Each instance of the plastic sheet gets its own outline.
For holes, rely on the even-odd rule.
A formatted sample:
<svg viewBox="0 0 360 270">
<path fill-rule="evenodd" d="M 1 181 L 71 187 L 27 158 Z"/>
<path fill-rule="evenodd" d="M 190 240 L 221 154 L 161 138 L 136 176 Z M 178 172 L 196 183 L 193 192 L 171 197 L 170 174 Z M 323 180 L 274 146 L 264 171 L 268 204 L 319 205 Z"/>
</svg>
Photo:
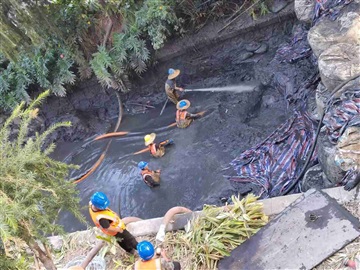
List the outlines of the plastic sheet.
<svg viewBox="0 0 360 270">
<path fill-rule="evenodd" d="M 302 166 L 313 143 L 314 143 L 316 126 L 307 113 L 295 112 L 295 114 L 282 125 L 278 128 L 264 141 L 256 146 L 242 153 L 238 158 L 234 159 L 231 163 L 237 173 L 238 176 L 227 177 L 232 181 L 239 182 L 251 182 L 261 187 L 261 191 L 260 195 L 264 197 L 269 197 L 277 196 L 291 184 L 297 177 L 302 170 Z M 317 152 L 315 151 L 311 160 L 313 163 L 317 158 Z"/>
</svg>

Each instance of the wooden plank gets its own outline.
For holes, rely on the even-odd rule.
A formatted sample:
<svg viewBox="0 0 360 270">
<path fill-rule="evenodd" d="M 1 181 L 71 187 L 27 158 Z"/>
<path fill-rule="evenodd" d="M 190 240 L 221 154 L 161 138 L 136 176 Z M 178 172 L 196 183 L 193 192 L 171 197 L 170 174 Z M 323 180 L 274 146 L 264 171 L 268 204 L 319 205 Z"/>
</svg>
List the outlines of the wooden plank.
<svg viewBox="0 0 360 270">
<path fill-rule="evenodd" d="M 219 269 L 229 270 L 248 269 L 311 269 L 317 265 L 360 235 L 360 222 L 348 212 L 332 198 L 328 195 L 320 191 L 310 190 L 294 202 L 255 235 L 231 252 L 231 256 L 221 260 L 219 264 Z"/>
</svg>

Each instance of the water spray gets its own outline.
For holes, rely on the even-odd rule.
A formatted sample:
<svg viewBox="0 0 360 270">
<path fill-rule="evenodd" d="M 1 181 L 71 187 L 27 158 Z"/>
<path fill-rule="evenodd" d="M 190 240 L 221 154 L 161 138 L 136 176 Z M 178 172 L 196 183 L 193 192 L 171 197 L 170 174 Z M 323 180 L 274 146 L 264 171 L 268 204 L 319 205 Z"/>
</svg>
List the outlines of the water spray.
<svg viewBox="0 0 360 270">
<path fill-rule="evenodd" d="M 235 92 L 237 93 L 250 92 L 254 91 L 257 86 L 258 85 L 236 85 L 238 86 L 233 86 L 217 87 L 205 88 L 189 89 L 185 89 L 184 92 L 227 92 Z"/>
</svg>

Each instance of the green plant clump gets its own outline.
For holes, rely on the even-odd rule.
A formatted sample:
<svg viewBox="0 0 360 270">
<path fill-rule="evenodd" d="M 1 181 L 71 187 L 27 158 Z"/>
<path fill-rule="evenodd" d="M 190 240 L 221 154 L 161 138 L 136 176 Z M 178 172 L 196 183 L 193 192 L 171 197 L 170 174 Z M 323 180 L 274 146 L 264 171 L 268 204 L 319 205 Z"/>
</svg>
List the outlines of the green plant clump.
<svg viewBox="0 0 360 270">
<path fill-rule="evenodd" d="M 188 259 L 184 263 L 192 269 L 216 269 L 218 261 L 225 256 L 229 256 L 231 251 L 260 230 L 268 221 L 268 217 L 262 212 L 263 208 L 262 203 L 256 202 L 257 198 L 251 194 L 242 199 L 232 196 L 233 205 L 229 205 L 221 208 L 213 206 L 206 205 L 203 210 L 203 214 L 188 223 L 185 232 L 179 232 L 175 234 L 167 234 L 165 243 L 169 249 L 173 250 L 171 258 L 183 261 L 183 257 Z"/>
<path fill-rule="evenodd" d="M 47 235 L 63 233 L 62 226 L 55 224 L 60 210 L 68 210 L 78 218 L 84 221 L 79 209 L 79 196 L 74 184 L 66 180 L 69 169 L 75 167 L 49 158 L 49 154 L 56 148 L 54 144 L 45 147 L 44 143 L 48 135 L 58 128 L 70 126 L 70 122 L 57 123 L 41 134 L 37 134 L 33 137 L 28 138 L 29 124 L 37 117 L 38 111 L 37 107 L 49 94 L 49 90 L 42 94 L 25 109 L 24 102 L 17 106 L 0 130 L 0 240 L 3 254 L 0 258 L 2 265 L 7 262 L 1 258 L 9 258 L 17 263 L 23 265 L 27 263 L 34 265 L 33 256 L 25 254 L 26 249 L 30 249 L 35 254 L 35 260 L 41 261 L 46 269 L 56 269 L 52 260 L 52 256 L 48 244 Z M 18 126 L 16 136 L 10 131 L 15 119 L 18 119 Z M 26 267 L 19 269 L 30 269 Z"/>
</svg>

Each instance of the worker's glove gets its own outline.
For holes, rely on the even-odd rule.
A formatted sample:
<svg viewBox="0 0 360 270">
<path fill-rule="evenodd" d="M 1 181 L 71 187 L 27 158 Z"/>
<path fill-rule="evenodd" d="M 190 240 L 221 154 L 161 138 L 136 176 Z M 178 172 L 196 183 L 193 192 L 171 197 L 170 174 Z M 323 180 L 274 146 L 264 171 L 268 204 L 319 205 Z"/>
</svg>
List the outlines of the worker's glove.
<svg viewBox="0 0 360 270">
<path fill-rule="evenodd" d="M 160 227 L 158 232 L 156 236 L 156 240 L 160 242 L 164 242 L 165 238 L 166 229 L 166 225 L 164 224 L 163 223 Z"/>
<path fill-rule="evenodd" d="M 169 145 L 174 144 L 174 140 L 173 139 L 169 139 L 168 142 Z"/>
</svg>

